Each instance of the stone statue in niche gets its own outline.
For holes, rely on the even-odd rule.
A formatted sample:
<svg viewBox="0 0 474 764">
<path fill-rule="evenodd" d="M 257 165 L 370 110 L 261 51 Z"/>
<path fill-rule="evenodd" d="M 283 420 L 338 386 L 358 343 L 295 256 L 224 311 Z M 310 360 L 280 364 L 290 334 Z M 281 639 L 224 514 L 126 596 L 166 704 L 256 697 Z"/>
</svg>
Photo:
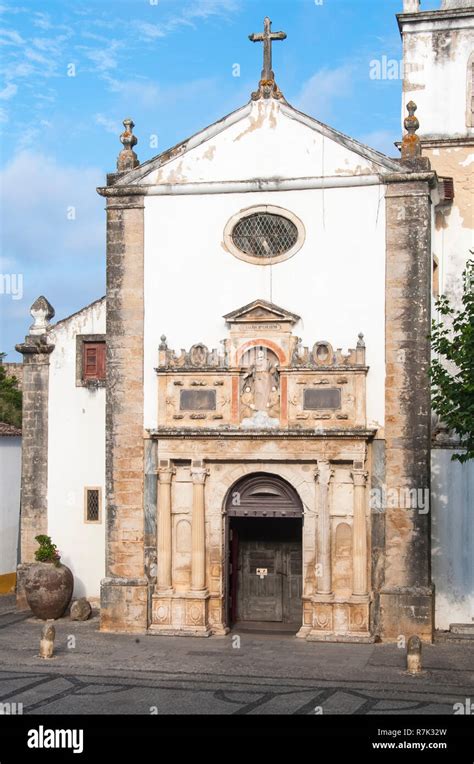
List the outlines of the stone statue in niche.
<svg viewBox="0 0 474 764">
<path fill-rule="evenodd" d="M 206 365 L 208 356 L 208 350 L 206 346 L 201 343 L 199 343 L 192 346 L 189 353 L 190 361 L 193 366 L 201 367 Z"/>
<path fill-rule="evenodd" d="M 244 415 L 242 422 L 242 427 L 277 427 L 279 423 L 280 404 L 278 364 L 269 359 L 264 349 L 260 348 L 256 351 L 255 361 L 243 375 L 243 383 L 241 397 L 241 408 Z"/>
</svg>

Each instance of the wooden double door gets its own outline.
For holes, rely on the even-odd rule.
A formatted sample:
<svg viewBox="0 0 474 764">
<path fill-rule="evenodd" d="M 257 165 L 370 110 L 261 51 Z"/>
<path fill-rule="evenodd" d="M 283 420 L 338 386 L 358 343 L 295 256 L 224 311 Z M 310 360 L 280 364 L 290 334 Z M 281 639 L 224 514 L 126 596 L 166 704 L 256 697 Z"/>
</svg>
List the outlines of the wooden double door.
<svg viewBox="0 0 474 764">
<path fill-rule="evenodd" d="M 302 609 L 302 519 L 263 519 L 251 518 L 247 519 L 235 518 L 231 525 L 231 597 L 232 601 L 231 620 L 235 622 L 248 622 L 301 625 Z"/>
</svg>

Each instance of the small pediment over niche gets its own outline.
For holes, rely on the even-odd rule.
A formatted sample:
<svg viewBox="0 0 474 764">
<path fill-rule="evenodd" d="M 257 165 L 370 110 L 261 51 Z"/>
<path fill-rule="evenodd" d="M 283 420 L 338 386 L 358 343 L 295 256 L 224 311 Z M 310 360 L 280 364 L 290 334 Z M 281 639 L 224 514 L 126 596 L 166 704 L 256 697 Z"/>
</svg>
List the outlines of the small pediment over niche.
<svg viewBox="0 0 474 764">
<path fill-rule="evenodd" d="M 258 299 L 244 306 L 225 315 L 224 318 L 227 323 L 231 325 L 236 324 L 246 324 L 275 323 L 275 324 L 288 323 L 294 325 L 300 320 L 299 316 L 262 299 Z"/>
</svg>

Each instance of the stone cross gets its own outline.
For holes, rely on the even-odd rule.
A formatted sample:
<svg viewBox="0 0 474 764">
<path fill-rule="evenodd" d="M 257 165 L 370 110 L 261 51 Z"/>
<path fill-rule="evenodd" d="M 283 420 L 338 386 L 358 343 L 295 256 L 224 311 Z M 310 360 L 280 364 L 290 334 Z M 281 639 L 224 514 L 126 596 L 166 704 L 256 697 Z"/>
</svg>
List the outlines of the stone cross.
<svg viewBox="0 0 474 764">
<path fill-rule="evenodd" d="M 271 32 L 271 21 L 269 17 L 265 17 L 264 22 L 264 29 L 263 33 L 254 33 L 249 35 L 249 40 L 253 42 L 263 42 L 264 55 L 263 68 L 261 76 L 262 80 L 269 81 L 274 79 L 274 75 L 272 69 L 272 42 L 275 40 L 284 40 L 288 36 L 283 32 Z"/>
</svg>

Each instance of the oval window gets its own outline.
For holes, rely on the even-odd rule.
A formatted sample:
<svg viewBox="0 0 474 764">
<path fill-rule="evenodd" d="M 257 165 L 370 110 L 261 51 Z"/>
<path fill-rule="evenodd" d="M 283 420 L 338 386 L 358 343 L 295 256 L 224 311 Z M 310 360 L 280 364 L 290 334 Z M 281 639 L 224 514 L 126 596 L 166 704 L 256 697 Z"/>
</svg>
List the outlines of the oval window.
<svg viewBox="0 0 474 764">
<path fill-rule="evenodd" d="M 249 209 L 233 217 L 227 224 L 224 236 L 227 248 L 236 256 L 247 261 L 262 265 L 281 261 L 287 259 L 297 252 L 304 240 L 304 227 L 300 220 L 287 211 L 277 207 L 263 206 Z"/>
</svg>

